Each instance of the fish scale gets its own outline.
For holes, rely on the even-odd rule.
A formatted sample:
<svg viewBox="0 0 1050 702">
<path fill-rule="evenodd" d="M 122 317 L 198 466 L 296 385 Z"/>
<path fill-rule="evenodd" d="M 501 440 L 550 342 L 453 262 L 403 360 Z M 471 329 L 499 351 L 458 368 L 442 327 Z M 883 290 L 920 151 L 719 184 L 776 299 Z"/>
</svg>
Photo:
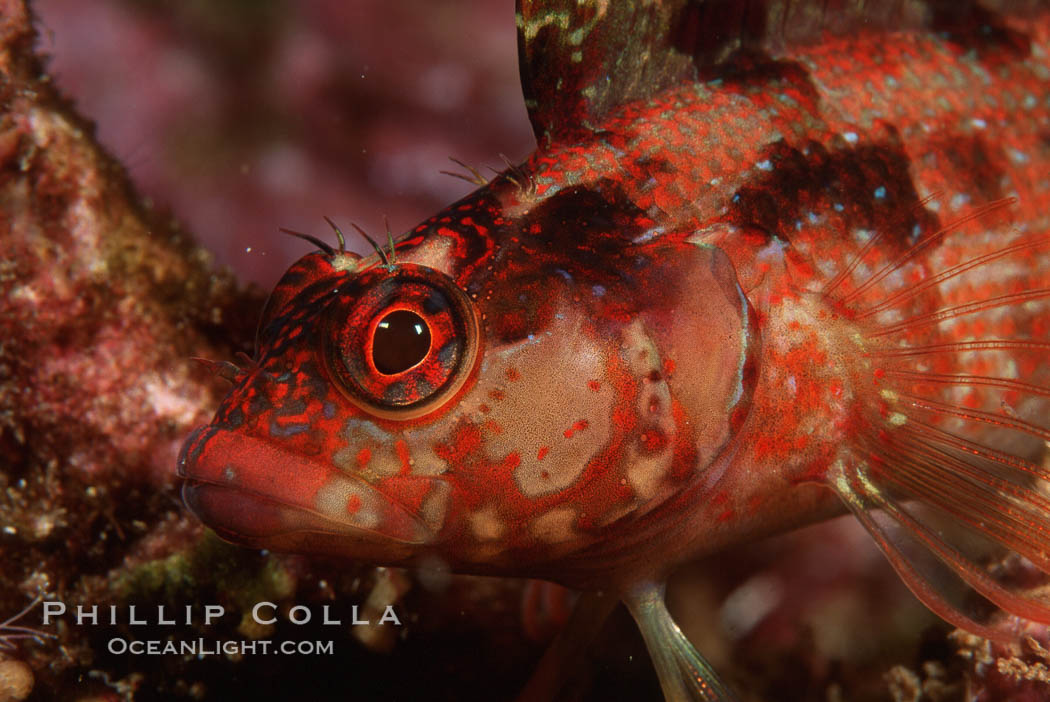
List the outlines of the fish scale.
<svg viewBox="0 0 1050 702">
<path fill-rule="evenodd" d="M 366 259 L 323 244 L 288 270 L 263 312 L 254 367 L 241 371 L 212 424 L 193 433 L 178 460 L 187 505 L 226 539 L 258 547 L 339 555 L 386 565 L 441 561 L 454 571 L 545 578 L 582 590 L 614 592 L 628 606 L 642 631 L 668 699 L 725 700 L 733 696 L 687 640 L 663 606 L 663 583 L 677 565 L 850 509 L 919 598 L 947 621 L 998 641 L 1012 640 L 1019 622 L 994 612 L 1050 624 L 1050 603 L 987 567 L 990 557 L 1019 553 L 1045 572 L 1050 474 L 1042 464 L 1050 381 L 1050 176 L 1050 10 L 1044 2 L 966 3 L 950 11 L 943 3 L 705 2 L 601 3 L 549 0 L 518 3 L 519 48 L 525 97 L 540 148 L 532 156 Z M 586 595 L 551 656 L 586 647 L 610 606 Z M 561 674 L 549 655 L 527 693 L 537 700 L 552 695 Z"/>
</svg>

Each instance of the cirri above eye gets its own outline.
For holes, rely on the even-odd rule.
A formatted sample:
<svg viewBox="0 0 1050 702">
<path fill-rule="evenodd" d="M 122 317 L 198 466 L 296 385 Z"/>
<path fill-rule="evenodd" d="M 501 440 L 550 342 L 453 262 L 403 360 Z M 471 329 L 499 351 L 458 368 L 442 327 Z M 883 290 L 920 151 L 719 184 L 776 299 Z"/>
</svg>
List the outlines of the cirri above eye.
<svg viewBox="0 0 1050 702">
<path fill-rule="evenodd" d="M 461 388 L 473 370 L 478 354 L 479 336 L 476 315 L 469 299 L 451 279 L 436 270 L 413 264 L 402 264 L 395 269 L 377 268 L 362 274 L 355 294 L 337 300 L 326 313 L 324 354 L 326 366 L 345 395 L 358 406 L 373 415 L 389 419 L 413 419 L 438 409 Z"/>
</svg>

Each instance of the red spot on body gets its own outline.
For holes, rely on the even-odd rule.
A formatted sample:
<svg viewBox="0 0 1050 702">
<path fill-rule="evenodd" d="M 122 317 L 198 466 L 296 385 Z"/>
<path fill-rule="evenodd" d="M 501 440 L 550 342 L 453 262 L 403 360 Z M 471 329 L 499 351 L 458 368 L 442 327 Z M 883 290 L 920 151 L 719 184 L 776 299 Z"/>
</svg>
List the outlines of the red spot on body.
<svg viewBox="0 0 1050 702">
<path fill-rule="evenodd" d="M 727 509 L 717 516 L 717 520 L 721 523 L 726 522 L 733 518 L 735 512 L 731 509 Z"/>
<path fill-rule="evenodd" d="M 664 364 L 664 373 L 669 376 L 669 375 L 673 374 L 676 368 L 676 365 L 674 361 L 670 359 L 665 359 Z"/>
<path fill-rule="evenodd" d="M 765 435 L 761 435 L 756 437 L 753 443 L 753 450 L 757 459 L 767 459 L 773 454 L 775 447 L 775 439 Z"/>
<path fill-rule="evenodd" d="M 503 391 L 496 389 L 489 391 L 490 398 L 496 401 L 500 401 L 505 398 L 505 394 Z"/>
<path fill-rule="evenodd" d="M 671 404 L 672 415 L 674 422 L 676 440 L 673 446 L 672 467 L 669 476 L 672 480 L 678 481 L 688 479 L 694 469 L 697 458 L 697 451 L 694 440 L 695 435 L 683 408 L 677 400 L 672 399 Z"/>
<path fill-rule="evenodd" d="M 520 373 L 516 369 L 512 368 L 507 368 L 506 372 L 506 376 L 509 381 L 516 381 L 520 379 Z"/>
<path fill-rule="evenodd" d="M 407 513 L 388 511 L 384 518 L 397 521 L 410 519 L 409 514 L 418 514 L 422 507 L 422 503 L 431 490 L 430 479 L 417 476 L 391 476 L 380 481 L 378 488 L 405 509 Z M 405 529 L 412 528 L 406 524 Z"/>
<path fill-rule="evenodd" d="M 587 420 L 579 420 L 573 424 L 571 428 L 564 430 L 564 437 L 568 439 L 572 437 L 576 433 L 585 429 L 589 427 L 589 424 Z"/>
<path fill-rule="evenodd" d="M 588 386 L 591 390 L 596 392 L 600 390 L 601 386 L 600 382 L 596 380 L 591 380 L 588 382 Z"/>
<path fill-rule="evenodd" d="M 640 439 L 643 447 L 650 452 L 655 452 L 660 450 L 666 446 L 667 442 L 667 438 L 665 434 L 658 429 L 648 429 L 641 434 Z"/>
<path fill-rule="evenodd" d="M 492 420 L 488 420 L 482 425 L 485 430 L 493 434 L 502 434 L 502 427 L 496 422 Z"/>
<path fill-rule="evenodd" d="M 467 458 L 478 452 L 482 443 L 480 428 L 473 424 L 465 423 L 458 426 L 450 444 L 440 444 L 435 447 L 435 451 L 438 456 L 449 463 L 454 468 L 463 468 Z"/>
<path fill-rule="evenodd" d="M 543 460 L 549 452 L 549 447 L 545 445 L 540 448 L 537 453 L 537 460 Z"/>
<path fill-rule="evenodd" d="M 356 458 L 359 468 L 363 470 L 366 468 L 371 459 L 372 453 L 369 448 L 365 447 L 359 451 Z"/>
<path fill-rule="evenodd" d="M 356 514 L 361 507 L 361 498 L 355 494 L 348 497 L 346 509 L 349 514 Z"/>
</svg>

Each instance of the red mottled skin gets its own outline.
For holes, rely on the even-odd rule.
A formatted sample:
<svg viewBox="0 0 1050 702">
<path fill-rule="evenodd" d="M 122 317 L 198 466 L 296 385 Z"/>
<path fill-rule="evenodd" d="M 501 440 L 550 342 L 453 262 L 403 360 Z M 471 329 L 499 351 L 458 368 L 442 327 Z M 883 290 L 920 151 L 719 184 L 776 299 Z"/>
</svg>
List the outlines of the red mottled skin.
<svg viewBox="0 0 1050 702">
<path fill-rule="evenodd" d="M 435 554 L 457 571 L 544 577 L 573 587 L 627 590 L 636 582 L 657 581 L 688 559 L 843 511 L 896 504 L 898 494 L 922 499 L 1009 548 L 1037 558 L 1023 524 L 1029 509 L 1045 520 L 1043 501 L 1001 466 L 1008 465 L 1038 479 L 1048 373 L 1050 158 L 1050 11 L 987 19 L 985 34 L 945 33 L 865 30 L 768 55 L 746 53 L 714 75 L 677 83 L 647 98 L 627 100 L 579 128 L 545 132 L 535 155 L 401 237 L 391 265 L 338 252 L 310 253 L 279 283 L 262 322 L 256 365 L 241 372 L 215 420 L 188 441 L 179 464 L 189 506 L 225 538 L 257 546 L 339 554 L 386 564 L 408 564 Z M 397 297 L 375 304 L 374 280 L 409 276 L 416 265 L 439 272 L 434 295 L 464 295 L 478 334 L 437 366 L 438 346 L 402 375 L 378 377 L 361 350 L 335 343 L 401 306 Z M 893 561 L 915 591 L 941 615 L 966 623 L 905 560 Z M 357 371 L 380 410 L 345 382 Z M 1023 616 L 1047 617 L 1037 606 L 1004 598 Z M 893 560 L 896 542 L 865 521 Z M 900 520 L 921 538 L 923 523 Z M 966 565 L 942 553 L 957 574 Z"/>
</svg>

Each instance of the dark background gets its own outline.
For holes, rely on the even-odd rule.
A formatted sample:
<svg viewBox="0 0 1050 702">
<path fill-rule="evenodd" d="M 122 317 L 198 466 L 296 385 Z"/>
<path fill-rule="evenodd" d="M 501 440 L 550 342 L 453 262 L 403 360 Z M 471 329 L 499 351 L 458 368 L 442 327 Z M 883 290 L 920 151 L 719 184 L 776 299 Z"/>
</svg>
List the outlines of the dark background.
<svg viewBox="0 0 1050 702">
<path fill-rule="evenodd" d="M 459 169 L 448 160 L 451 155 L 482 170 L 503 167 L 500 154 L 519 162 L 534 148 L 518 81 L 513 6 L 511 0 L 353 0 L 238 0 L 218 2 L 211 0 L 42 0 L 33 4 L 39 16 L 40 52 L 51 55 L 49 70 L 83 115 L 97 122 L 99 140 L 127 166 L 141 191 L 158 205 L 165 206 L 241 277 L 268 288 L 307 245 L 278 233 L 279 226 L 331 238 L 321 215 L 331 216 L 346 229 L 352 220 L 370 232 L 382 233 L 386 215 L 396 235 L 473 189 L 471 185 L 438 172 Z"/>
</svg>

